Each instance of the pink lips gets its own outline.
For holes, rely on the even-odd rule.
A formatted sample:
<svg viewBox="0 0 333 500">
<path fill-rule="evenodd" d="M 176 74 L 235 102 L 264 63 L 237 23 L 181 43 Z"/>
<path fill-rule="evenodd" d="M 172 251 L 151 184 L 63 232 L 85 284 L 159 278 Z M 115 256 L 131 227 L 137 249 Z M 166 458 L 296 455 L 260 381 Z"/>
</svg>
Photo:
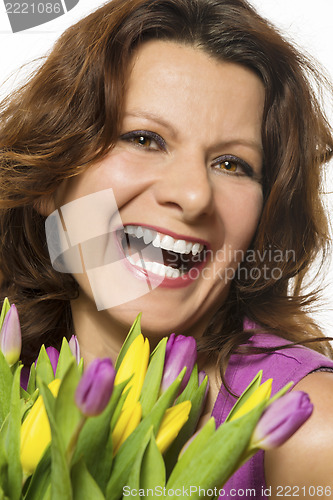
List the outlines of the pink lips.
<svg viewBox="0 0 333 500">
<path fill-rule="evenodd" d="M 115 235 L 120 256 L 126 268 L 138 279 L 146 281 L 151 288 L 156 288 L 157 286 L 165 288 L 179 288 L 188 286 L 199 277 L 200 271 L 205 264 L 205 260 L 193 268 L 187 273 L 177 278 L 170 278 L 166 276 L 162 278 L 158 275 L 155 274 L 150 271 L 140 268 L 130 263 L 126 257 L 119 239 Z M 169 235 L 176 239 L 182 239 L 186 241 L 200 243 L 206 247 L 206 249 L 209 248 L 209 244 L 205 240 L 199 239 L 177 234 L 159 227 L 143 224 L 131 223 L 127 223 L 123 225 L 129 225 L 145 227 L 166 235 Z"/>
</svg>

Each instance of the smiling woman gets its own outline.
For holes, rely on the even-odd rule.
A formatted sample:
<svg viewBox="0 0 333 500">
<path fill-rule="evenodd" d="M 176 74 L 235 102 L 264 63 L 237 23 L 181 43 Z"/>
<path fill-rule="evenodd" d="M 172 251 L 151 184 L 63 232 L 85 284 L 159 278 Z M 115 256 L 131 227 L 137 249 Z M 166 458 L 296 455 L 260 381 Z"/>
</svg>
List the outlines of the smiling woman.
<svg viewBox="0 0 333 500">
<path fill-rule="evenodd" d="M 320 197 L 320 167 L 332 157 L 333 141 L 329 127 L 309 81 L 325 84 L 317 70 L 243 0 L 113 0 L 65 32 L 34 77 L 2 103 L 0 134 L 0 268 L 3 276 L 2 293 L 18 306 L 24 335 L 23 356 L 27 364 L 33 361 L 42 343 L 58 346 L 62 336 L 76 332 L 86 363 L 100 355 L 115 357 L 135 316 L 141 311 L 143 330 L 153 344 L 170 332 L 197 337 L 203 368 L 213 374 L 217 360 L 224 371 L 225 381 L 234 392 L 242 392 L 259 360 L 266 379 L 274 374 L 274 393 L 290 379 L 313 395 L 318 411 L 307 425 L 307 435 L 315 435 L 320 424 L 328 448 L 332 437 L 321 420 L 332 410 L 322 402 L 333 387 L 331 374 L 305 375 L 321 369 L 332 370 L 333 362 L 317 352 L 332 354 L 328 342 L 320 342 L 321 332 L 305 313 L 316 294 L 303 294 L 302 280 L 317 253 L 327 251 L 327 224 Z M 265 474 L 270 485 L 320 483 L 314 470 L 302 476 L 305 462 L 298 459 L 292 480 L 287 465 L 299 454 L 305 436 L 301 436 L 284 451 L 266 453 Z M 263 455 L 257 455 L 228 487 L 255 487 L 260 499 L 265 485 Z M 220 392 L 212 377 L 207 412 L 222 422 L 232 401 L 231 394 Z M 290 342 L 312 342 L 309 349 L 290 346 Z M 311 456 L 317 445 L 315 438 L 307 451 Z"/>
</svg>

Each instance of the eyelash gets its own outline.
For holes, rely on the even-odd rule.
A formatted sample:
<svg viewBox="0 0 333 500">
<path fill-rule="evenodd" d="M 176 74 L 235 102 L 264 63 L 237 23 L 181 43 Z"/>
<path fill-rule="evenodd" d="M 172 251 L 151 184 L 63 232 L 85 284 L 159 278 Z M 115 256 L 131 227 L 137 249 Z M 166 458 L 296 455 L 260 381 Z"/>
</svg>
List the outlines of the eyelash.
<svg viewBox="0 0 333 500">
<path fill-rule="evenodd" d="M 148 151 L 153 152 L 160 150 L 167 151 L 166 144 L 162 137 L 155 133 L 150 131 L 142 130 L 135 130 L 121 135 L 120 139 L 123 141 L 127 141 L 133 143 L 135 147 L 141 148 Z M 220 172 L 227 175 L 238 176 L 247 176 L 251 178 L 256 177 L 253 168 L 246 162 L 240 158 L 234 155 L 226 154 L 227 155 L 222 155 L 214 160 L 212 164 L 213 167 L 223 163 L 228 163 L 236 165 L 236 167 L 240 167 L 244 172 L 231 172 L 227 170 L 217 169 L 216 170 L 220 170 Z M 135 139 L 140 139 L 140 138 L 156 142 L 157 148 L 152 148 L 151 145 L 147 146 L 135 142 Z"/>
</svg>

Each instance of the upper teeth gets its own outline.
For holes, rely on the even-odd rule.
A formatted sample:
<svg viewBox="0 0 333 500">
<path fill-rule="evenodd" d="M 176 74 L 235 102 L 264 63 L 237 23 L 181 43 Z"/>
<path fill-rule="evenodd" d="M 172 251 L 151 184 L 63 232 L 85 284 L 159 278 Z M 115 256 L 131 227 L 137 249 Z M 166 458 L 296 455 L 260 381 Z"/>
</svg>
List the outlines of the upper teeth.
<svg viewBox="0 0 333 500">
<path fill-rule="evenodd" d="M 182 254 L 189 254 L 191 251 L 193 255 L 197 255 L 199 253 L 204 249 L 204 245 L 200 243 L 196 242 L 195 243 L 182 240 L 178 240 L 168 235 L 161 234 L 156 231 L 140 226 L 135 226 L 129 225 L 124 227 L 124 232 L 138 238 L 143 238 L 145 244 L 147 245 L 151 243 L 155 247 L 156 247 Z"/>
</svg>

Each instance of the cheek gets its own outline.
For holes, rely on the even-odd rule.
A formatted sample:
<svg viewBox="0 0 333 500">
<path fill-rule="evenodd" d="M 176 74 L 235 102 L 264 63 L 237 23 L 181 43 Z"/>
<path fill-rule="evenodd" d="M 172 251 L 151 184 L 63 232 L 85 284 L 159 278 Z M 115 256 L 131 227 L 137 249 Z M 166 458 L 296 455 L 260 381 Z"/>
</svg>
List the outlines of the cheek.
<svg viewBox="0 0 333 500">
<path fill-rule="evenodd" d="M 247 248 L 251 241 L 256 230 L 261 214 L 263 203 L 263 198 L 261 185 L 252 183 L 234 190 L 229 190 L 221 202 L 220 208 L 220 212 L 225 232 L 226 238 L 229 244 L 237 248 Z"/>
</svg>

